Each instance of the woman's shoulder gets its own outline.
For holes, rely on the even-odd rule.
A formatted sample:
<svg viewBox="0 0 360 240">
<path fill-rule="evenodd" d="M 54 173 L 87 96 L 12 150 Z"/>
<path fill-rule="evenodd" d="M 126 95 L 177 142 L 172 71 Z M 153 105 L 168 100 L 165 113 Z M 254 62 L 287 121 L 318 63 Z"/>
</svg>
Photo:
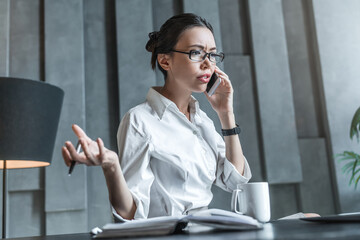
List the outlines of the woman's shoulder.
<svg viewBox="0 0 360 240">
<path fill-rule="evenodd" d="M 147 102 L 144 102 L 128 110 L 128 112 L 124 114 L 124 115 L 121 121 L 120 126 L 127 128 L 133 128 L 142 133 L 143 134 L 148 135 L 150 130 L 149 131 L 149 127 L 152 125 L 152 121 L 154 121 L 154 116 L 152 108 L 151 108 Z"/>
<path fill-rule="evenodd" d="M 150 117 L 151 117 L 152 113 L 151 114 L 152 110 L 151 108 L 147 102 L 144 102 L 128 110 L 128 112 L 124 114 L 123 120 L 127 119 L 129 121 L 144 121 Z"/>
</svg>

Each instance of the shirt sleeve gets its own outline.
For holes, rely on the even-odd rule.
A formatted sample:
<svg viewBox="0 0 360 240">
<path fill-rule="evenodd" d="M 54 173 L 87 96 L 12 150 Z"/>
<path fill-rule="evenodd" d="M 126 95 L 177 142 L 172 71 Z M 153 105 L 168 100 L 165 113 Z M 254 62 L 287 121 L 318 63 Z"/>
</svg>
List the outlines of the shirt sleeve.
<svg viewBox="0 0 360 240">
<path fill-rule="evenodd" d="M 249 181 L 252 176 L 250 168 L 248 163 L 245 157 L 244 158 L 245 162 L 244 173 L 243 175 L 239 173 L 235 166 L 226 158 L 226 150 L 225 143 L 221 136 L 216 132 L 217 138 L 218 155 L 217 162 L 217 167 L 215 185 L 216 185 L 225 190 L 231 192 L 237 188 L 237 184 L 246 183 Z"/>
<path fill-rule="evenodd" d="M 134 219 L 140 219 L 147 218 L 149 210 L 150 200 L 150 189 L 154 179 L 153 173 L 150 167 L 150 154 L 152 147 L 148 139 L 143 132 L 141 127 L 139 127 L 139 121 L 134 120 L 134 116 L 130 113 L 127 113 L 124 117 L 120 124 L 117 136 L 119 155 L 119 159 L 121 168 L 128 187 L 133 197 L 136 207 Z M 115 222 L 121 222 L 125 221 L 112 206 L 113 215 Z"/>
</svg>

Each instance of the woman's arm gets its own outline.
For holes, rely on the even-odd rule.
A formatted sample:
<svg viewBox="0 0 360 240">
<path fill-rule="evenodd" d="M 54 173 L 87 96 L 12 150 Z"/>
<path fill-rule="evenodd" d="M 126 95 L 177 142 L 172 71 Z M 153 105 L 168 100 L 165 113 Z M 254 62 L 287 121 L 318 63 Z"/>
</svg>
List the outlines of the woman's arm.
<svg viewBox="0 0 360 240">
<path fill-rule="evenodd" d="M 236 123 L 235 118 L 233 111 L 233 88 L 230 81 L 228 76 L 222 71 L 217 67 L 216 67 L 215 71 L 222 80 L 214 95 L 213 94 L 210 98 L 206 92 L 205 93 L 209 101 L 213 108 L 217 113 L 221 123 L 223 129 L 231 129 L 236 127 Z M 240 142 L 238 135 L 232 135 L 230 136 L 225 136 L 224 138 L 226 149 L 226 158 L 235 166 L 239 173 L 244 174 L 245 160 Z"/>
<path fill-rule="evenodd" d="M 136 210 L 136 206 L 132 196 L 124 178 L 118 159 L 118 157 L 116 153 L 104 147 L 103 141 L 99 138 L 95 141 L 89 138 L 83 130 L 78 125 L 73 125 L 72 128 L 74 132 L 78 137 L 84 152 L 78 153 L 76 152 L 75 148 L 71 142 L 67 141 L 62 149 L 62 154 L 66 165 L 70 167 L 71 161 L 75 161 L 78 163 L 86 164 L 88 166 L 101 166 L 105 177 L 108 189 L 110 201 L 116 212 L 126 219 L 133 219 Z"/>
<path fill-rule="evenodd" d="M 239 138 L 240 137 L 236 134 L 237 135 L 224 136 L 224 138 L 226 149 L 226 158 L 235 166 L 239 173 L 243 175 L 244 173 L 245 161 L 242 149 Z M 231 129 L 236 127 L 235 118 L 233 112 L 225 114 L 219 115 L 220 120 L 222 127 L 222 129 Z"/>
</svg>

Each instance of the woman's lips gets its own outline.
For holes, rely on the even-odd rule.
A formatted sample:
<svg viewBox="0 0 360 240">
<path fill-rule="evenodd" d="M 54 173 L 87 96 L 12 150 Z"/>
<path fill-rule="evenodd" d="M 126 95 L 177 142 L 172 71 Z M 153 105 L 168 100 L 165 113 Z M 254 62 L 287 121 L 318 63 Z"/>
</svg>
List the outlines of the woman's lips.
<svg viewBox="0 0 360 240">
<path fill-rule="evenodd" d="M 203 74 L 205 75 L 198 76 L 197 79 L 204 83 L 208 83 L 210 80 L 210 76 L 212 75 L 208 74 Z"/>
</svg>

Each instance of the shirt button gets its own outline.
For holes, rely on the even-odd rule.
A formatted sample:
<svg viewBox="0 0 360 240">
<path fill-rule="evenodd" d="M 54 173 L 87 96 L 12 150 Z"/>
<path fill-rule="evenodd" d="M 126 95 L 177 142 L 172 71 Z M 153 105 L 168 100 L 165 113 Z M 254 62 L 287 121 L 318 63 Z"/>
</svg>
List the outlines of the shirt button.
<svg viewBox="0 0 360 240">
<path fill-rule="evenodd" d="M 195 129 L 193 132 L 194 135 L 197 135 L 197 131 Z"/>
</svg>

